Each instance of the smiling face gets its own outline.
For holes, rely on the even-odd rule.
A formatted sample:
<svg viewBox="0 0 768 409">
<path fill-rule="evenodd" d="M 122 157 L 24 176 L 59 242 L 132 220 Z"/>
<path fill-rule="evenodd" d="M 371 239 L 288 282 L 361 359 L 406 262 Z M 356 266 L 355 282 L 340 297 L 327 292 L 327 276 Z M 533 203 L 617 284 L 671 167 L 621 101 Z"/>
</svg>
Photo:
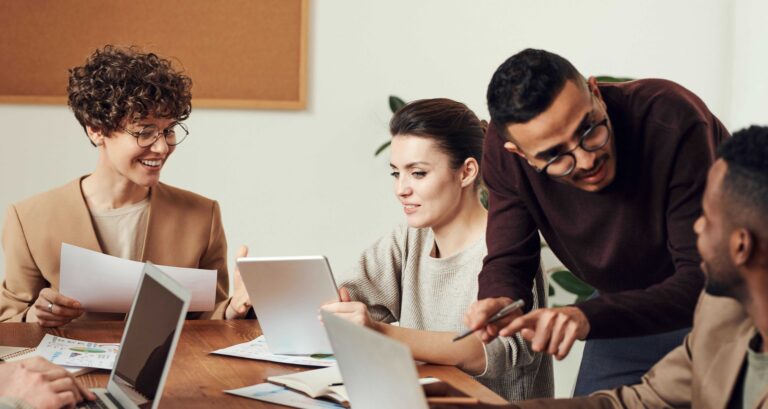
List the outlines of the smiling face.
<svg viewBox="0 0 768 409">
<path fill-rule="evenodd" d="M 589 192 L 597 192 L 609 185 L 615 179 L 616 169 L 616 161 L 614 137 L 609 120 L 605 126 L 596 128 L 598 132 L 608 132 L 608 143 L 592 152 L 577 146 L 582 135 L 592 126 L 607 118 L 606 106 L 601 97 L 596 81 L 591 77 L 588 86 L 568 80 L 550 106 L 543 112 L 527 122 L 510 124 L 505 128 L 512 140 L 504 144 L 506 149 L 526 159 L 530 165 L 538 169 L 544 168 L 550 160 L 559 155 L 570 151 L 576 159 L 575 167 L 569 175 L 552 179 Z"/>
<path fill-rule="evenodd" d="M 726 162 L 721 159 L 715 162 L 708 173 L 707 184 L 702 201 L 702 215 L 695 221 L 694 230 L 697 235 L 697 247 L 702 259 L 701 267 L 707 279 L 705 291 L 711 295 L 736 297 L 743 286 L 743 281 L 731 259 L 729 252 L 729 243 L 731 228 L 727 224 L 726 211 L 724 207 L 723 192 L 723 181 L 727 168 Z"/>
<path fill-rule="evenodd" d="M 417 228 L 430 227 L 434 229 L 448 224 L 459 214 L 462 204 L 462 195 L 465 188 L 474 189 L 473 185 L 462 180 L 461 170 L 455 170 L 450 168 L 451 158 L 439 149 L 432 139 L 424 137 L 404 135 L 398 135 L 392 138 L 390 164 L 394 181 L 394 193 L 402 204 L 409 226 Z"/>
<path fill-rule="evenodd" d="M 161 171 L 167 159 L 174 150 L 176 146 L 169 146 L 162 134 L 152 145 L 145 148 L 139 146 L 134 136 L 122 130 L 118 130 L 107 136 L 88 127 L 89 138 L 98 146 L 100 157 L 98 171 L 103 171 L 113 180 L 122 180 L 142 187 L 149 188 L 155 186 L 159 181 Z M 124 123 L 123 128 L 137 134 L 146 126 L 153 125 L 162 130 L 166 129 L 176 123 L 175 119 L 157 118 L 149 117 L 128 123 Z"/>
</svg>

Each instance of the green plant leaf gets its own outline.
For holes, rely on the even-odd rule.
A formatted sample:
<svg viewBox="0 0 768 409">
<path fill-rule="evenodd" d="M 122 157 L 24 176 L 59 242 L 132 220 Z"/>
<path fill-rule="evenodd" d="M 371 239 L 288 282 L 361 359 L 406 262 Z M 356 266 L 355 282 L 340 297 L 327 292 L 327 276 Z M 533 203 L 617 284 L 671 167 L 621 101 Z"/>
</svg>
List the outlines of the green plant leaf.
<svg viewBox="0 0 768 409">
<path fill-rule="evenodd" d="M 488 209 L 488 197 L 489 195 L 487 189 L 483 188 L 481 188 L 480 193 L 480 200 L 485 209 Z"/>
<path fill-rule="evenodd" d="M 555 290 L 554 286 L 551 286 L 551 284 L 548 288 L 548 292 L 550 297 L 556 296 L 555 295 Z"/>
<path fill-rule="evenodd" d="M 374 156 L 377 156 L 390 146 L 391 142 L 392 141 L 387 141 L 378 148 L 375 152 Z"/>
<path fill-rule="evenodd" d="M 552 280 L 565 290 L 580 297 L 588 297 L 594 293 L 595 289 L 575 276 L 570 271 L 564 270 L 559 270 L 552 273 L 550 276 Z"/>
<path fill-rule="evenodd" d="M 401 108 L 407 104 L 400 98 L 396 96 L 390 94 L 389 99 L 389 105 L 392 112 L 393 113 L 394 113 Z"/>
<path fill-rule="evenodd" d="M 632 81 L 633 79 L 634 78 L 622 77 L 617 77 L 604 75 L 600 75 L 595 77 L 598 82 L 609 82 L 607 83 L 623 82 Z"/>
</svg>

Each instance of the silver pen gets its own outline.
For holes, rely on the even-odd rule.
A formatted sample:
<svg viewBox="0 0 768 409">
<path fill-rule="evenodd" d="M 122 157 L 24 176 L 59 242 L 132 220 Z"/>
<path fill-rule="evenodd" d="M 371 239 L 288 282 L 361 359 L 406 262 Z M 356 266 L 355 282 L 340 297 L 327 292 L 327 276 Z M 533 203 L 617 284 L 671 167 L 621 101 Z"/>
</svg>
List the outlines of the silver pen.
<svg viewBox="0 0 768 409">
<path fill-rule="evenodd" d="M 504 307 L 495 314 L 489 318 L 489 320 L 484 323 L 483 326 L 496 322 L 509 315 L 513 312 L 524 307 L 525 304 L 523 300 L 518 300 Z M 468 329 L 453 338 L 453 342 L 460 340 L 472 334 L 475 330 Z"/>
</svg>

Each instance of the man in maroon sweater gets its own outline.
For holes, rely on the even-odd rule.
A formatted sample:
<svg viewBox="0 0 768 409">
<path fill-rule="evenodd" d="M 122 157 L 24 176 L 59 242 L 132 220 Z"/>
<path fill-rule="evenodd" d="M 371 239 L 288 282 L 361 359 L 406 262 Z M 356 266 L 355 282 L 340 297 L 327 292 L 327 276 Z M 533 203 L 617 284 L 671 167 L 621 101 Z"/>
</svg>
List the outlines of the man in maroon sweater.
<svg viewBox="0 0 768 409">
<path fill-rule="evenodd" d="M 483 175 L 489 191 L 488 254 L 479 277 L 479 299 L 467 312 L 466 323 L 485 342 L 520 331 L 536 351 L 544 351 L 560 359 L 567 355 L 576 339 L 588 339 L 575 395 L 635 382 L 653 364 L 681 342 L 691 324 L 694 307 L 704 282 L 692 227 L 699 213 L 708 168 L 713 162 L 715 148 L 729 133 L 698 97 L 674 82 L 652 79 L 616 84 L 598 84 L 593 76 L 586 81 L 566 59 L 546 51 L 527 49 L 507 59 L 494 74 L 487 92 L 492 122 L 485 141 Z M 540 262 L 540 233 L 565 267 L 600 291 L 598 296 L 575 306 L 541 309 L 484 326 L 486 319 L 517 298 L 530 305 L 532 282 Z"/>
</svg>

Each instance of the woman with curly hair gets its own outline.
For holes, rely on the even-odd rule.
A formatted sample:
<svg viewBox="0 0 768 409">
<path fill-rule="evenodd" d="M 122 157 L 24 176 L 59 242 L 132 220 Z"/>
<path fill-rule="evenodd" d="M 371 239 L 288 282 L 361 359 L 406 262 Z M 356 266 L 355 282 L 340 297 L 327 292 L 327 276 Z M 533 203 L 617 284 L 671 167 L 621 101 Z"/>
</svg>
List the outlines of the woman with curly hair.
<svg viewBox="0 0 768 409">
<path fill-rule="evenodd" d="M 191 113 L 191 79 L 174 70 L 168 60 L 136 50 L 108 46 L 94 52 L 83 65 L 69 70 L 68 103 L 98 154 L 96 169 L 90 175 L 82 176 L 67 184 L 10 206 L 6 214 L 2 243 L 6 259 L 6 274 L 0 297 L 0 321 L 36 322 L 45 327 L 57 327 L 76 319 L 120 319 L 121 315 L 85 313 L 81 302 L 58 293 L 61 243 L 67 243 L 123 258 L 167 265 L 218 270 L 215 311 L 195 316 L 236 318 L 245 315 L 246 308 L 238 303 L 230 303 L 227 297 L 229 285 L 226 258 L 226 243 L 217 202 L 193 193 L 160 183 L 160 173 L 169 157 L 188 135 L 187 127 L 183 122 Z"/>
</svg>

